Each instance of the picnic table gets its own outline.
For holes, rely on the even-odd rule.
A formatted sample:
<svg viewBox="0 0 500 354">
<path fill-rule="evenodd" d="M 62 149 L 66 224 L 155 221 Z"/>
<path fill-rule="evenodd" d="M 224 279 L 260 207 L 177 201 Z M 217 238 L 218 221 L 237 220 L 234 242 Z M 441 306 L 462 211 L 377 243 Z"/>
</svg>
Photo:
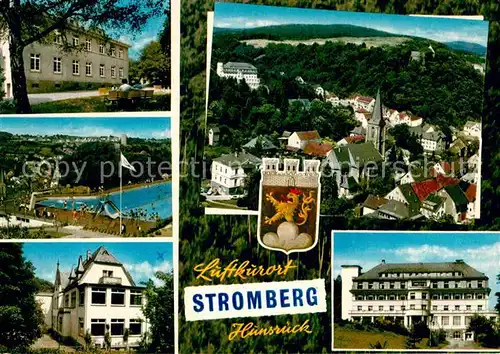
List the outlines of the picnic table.
<svg viewBox="0 0 500 354">
<path fill-rule="evenodd" d="M 107 94 L 103 96 L 107 106 L 111 107 L 115 106 L 119 108 L 133 109 L 140 105 L 144 106 L 144 105 L 153 100 L 154 96 L 154 90 L 150 89 L 133 89 L 129 91 L 125 91 L 111 90 Z"/>
</svg>

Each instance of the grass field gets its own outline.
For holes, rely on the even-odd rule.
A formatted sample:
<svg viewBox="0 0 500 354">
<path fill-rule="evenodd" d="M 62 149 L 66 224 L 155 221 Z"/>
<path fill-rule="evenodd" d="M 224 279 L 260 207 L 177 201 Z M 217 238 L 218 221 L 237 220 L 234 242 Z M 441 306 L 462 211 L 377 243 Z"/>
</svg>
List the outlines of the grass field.
<svg viewBox="0 0 500 354">
<path fill-rule="evenodd" d="M 386 331 L 374 331 L 372 332 L 342 327 L 334 324 L 334 345 L 336 349 L 372 349 L 371 345 L 375 345 L 378 342 L 382 344 L 386 343 L 384 350 L 385 349 L 399 349 L 403 350 L 401 353 L 405 352 L 405 336 Z M 428 339 L 424 337 L 417 345 L 417 349 L 431 349 L 427 345 Z M 440 347 L 434 347 L 433 349 L 440 349 Z M 441 347 L 445 346 L 447 344 L 443 344 Z"/>
<path fill-rule="evenodd" d="M 116 111 L 115 107 L 107 107 L 103 98 L 103 97 L 95 96 L 97 97 L 92 97 L 72 99 L 58 101 L 48 102 L 32 105 L 32 109 L 33 113 L 43 114 L 44 113 L 86 113 L 99 112 Z M 144 107 L 137 107 L 137 111 L 143 110 L 146 111 L 170 111 L 170 95 L 166 94 L 154 95 L 154 101 L 149 103 Z M 15 114 L 15 106 L 10 106 L 12 107 L 0 109 L 0 113 L 5 114 Z"/>
</svg>

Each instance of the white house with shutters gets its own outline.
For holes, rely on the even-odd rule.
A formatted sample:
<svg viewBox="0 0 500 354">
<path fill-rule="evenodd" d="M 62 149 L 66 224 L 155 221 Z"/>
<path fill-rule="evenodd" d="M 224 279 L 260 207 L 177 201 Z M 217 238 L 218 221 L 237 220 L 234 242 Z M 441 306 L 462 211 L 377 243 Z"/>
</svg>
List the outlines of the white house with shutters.
<svg viewBox="0 0 500 354">
<path fill-rule="evenodd" d="M 101 246 L 92 254 L 89 250 L 86 256 L 79 256 L 76 266 L 72 266 L 70 272 L 62 272 L 57 264 L 55 275 L 54 292 L 50 293 L 45 292 L 37 294 L 36 299 L 40 305 L 44 314 L 46 326 L 64 337 L 71 337 L 84 344 L 84 336 L 88 331 L 91 335 L 93 344 L 100 347 L 105 346 L 105 336 L 108 331 L 111 338 L 111 348 L 137 347 L 143 334 L 147 332 L 149 324 L 141 309 L 145 304 L 144 287 L 137 285 L 123 264 L 114 257 L 105 247 Z M 124 342 L 123 335 L 127 328 L 129 332 L 128 342 Z"/>
</svg>

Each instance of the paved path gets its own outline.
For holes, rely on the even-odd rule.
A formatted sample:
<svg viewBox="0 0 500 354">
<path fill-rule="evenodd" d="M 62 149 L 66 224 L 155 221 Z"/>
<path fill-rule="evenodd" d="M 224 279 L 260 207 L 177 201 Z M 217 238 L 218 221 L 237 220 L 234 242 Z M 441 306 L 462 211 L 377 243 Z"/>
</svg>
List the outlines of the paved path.
<svg viewBox="0 0 500 354">
<path fill-rule="evenodd" d="M 96 89 L 91 91 L 78 91 L 66 92 L 44 93 L 30 94 L 28 95 L 31 105 L 47 102 L 65 100 L 70 99 L 99 96 L 99 93 Z"/>
<path fill-rule="evenodd" d="M 72 234 L 62 237 L 65 238 L 92 238 L 113 237 L 121 237 L 116 235 L 97 232 L 85 230 L 84 231 L 82 227 L 68 226 L 60 229 L 61 232 L 70 233 Z"/>
<path fill-rule="evenodd" d="M 66 352 L 72 352 L 70 353 L 77 352 L 73 348 L 62 345 L 61 345 L 56 341 L 46 334 L 45 334 L 35 342 L 32 347 L 35 349 L 47 348 L 54 349 L 58 349 L 62 350 Z"/>
</svg>

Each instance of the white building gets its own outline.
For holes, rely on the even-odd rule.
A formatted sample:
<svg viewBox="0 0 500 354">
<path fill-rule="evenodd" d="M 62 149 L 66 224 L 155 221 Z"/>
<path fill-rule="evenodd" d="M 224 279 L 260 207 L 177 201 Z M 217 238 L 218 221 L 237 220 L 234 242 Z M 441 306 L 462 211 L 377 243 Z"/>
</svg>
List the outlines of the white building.
<svg viewBox="0 0 500 354">
<path fill-rule="evenodd" d="M 77 85 L 81 89 L 93 89 L 100 86 L 111 86 L 120 84 L 123 79 L 128 77 L 129 63 L 128 51 L 129 45 L 119 41 L 108 40 L 102 31 L 86 31 L 76 24 L 65 34 L 69 45 L 75 47 L 70 53 L 62 51 L 63 41 L 61 34 L 54 32 L 48 37 L 48 42 L 43 44 L 36 42 L 25 47 L 23 54 L 28 93 L 50 92 L 74 89 Z M 11 58 L 9 48 L 8 38 L 0 39 L 0 66 L 5 77 L 3 89 L 6 98 L 13 98 L 13 87 L 11 67 Z"/>
<path fill-rule="evenodd" d="M 245 181 L 248 175 L 249 171 L 257 170 L 261 163 L 261 159 L 249 153 L 235 153 L 223 155 L 213 160 L 211 168 L 211 185 L 212 191 L 216 194 L 227 195 L 236 194 L 238 189 L 245 187 Z"/>
<path fill-rule="evenodd" d="M 364 273 L 359 265 L 343 265 L 341 270 L 342 286 L 342 298 L 341 315 L 344 320 L 372 322 L 379 318 L 396 322 L 408 327 L 418 322 L 424 321 L 431 330 L 444 329 L 448 337 L 463 340 L 474 340 L 474 334 L 466 330 L 473 315 L 478 314 L 497 320 L 498 316 L 495 311 L 488 311 L 488 297 L 491 290 L 488 286 L 488 277 L 470 266 L 461 259 L 451 263 L 415 263 L 387 264 L 383 259 L 380 264 Z"/>
<path fill-rule="evenodd" d="M 317 131 L 298 131 L 300 132 L 295 132 L 289 136 L 287 146 L 287 148 L 297 150 L 303 150 L 308 143 L 313 142 L 321 142 L 321 137 Z"/>
<path fill-rule="evenodd" d="M 258 72 L 256 67 L 252 65 L 247 63 L 235 62 L 229 62 L 225 64 L 218 62 L 217 65 L 217 76 L 224 78 L 232 78 L 236 79 L 240 83 L 243 79 L 251 89 L 258 89 L 260 85 L 260 80 L 258 77 Z"/>
<path fill-rule="evenodd" d="M 481 138 L 481 123 L 478 122 L 468 121 L 465 125 L 463 129 L 464 133 L 469 136 L 477 137 L 478 139 Z"/>
<path fill-rule="evenodd" d="M 208 145 L 210 146 L 214 146 L 218 145 L 219 140 L 220 136 L 220 129 L 217 127 L 210 127 L 208 131 Z"/>
<path fill-rule="evenodd" d="M 58 262 L 55 277 L 54 290 L 53 294 L 43 293 L 37 294 L 36 299 L 41 305 L 47 327 L 57 331 L 61 336 L 74 338 L 84 345 L 84 337 L 87 331 L 91 334 L 93 343 L 98 346 L 104 345 L 105 334 L 109 331 L 111 338 L 111 344 L 113 348 L 127 347 L 123 340 L 124 329 L 129 329 L 128 347 L 137 347 L 142 335 L 148 331 L 148 323 L 143 314 L 141 308 L 145 303 L 145 299 L 143 295 L 144 287 L 136 284 L 122 263 L 117 260 L 107 249 L 101 246 L 92 254 L 89 250 L 85 258 L 80 256 L 76 266 L 66 273 L 60 271 Z"/>
</svg>

